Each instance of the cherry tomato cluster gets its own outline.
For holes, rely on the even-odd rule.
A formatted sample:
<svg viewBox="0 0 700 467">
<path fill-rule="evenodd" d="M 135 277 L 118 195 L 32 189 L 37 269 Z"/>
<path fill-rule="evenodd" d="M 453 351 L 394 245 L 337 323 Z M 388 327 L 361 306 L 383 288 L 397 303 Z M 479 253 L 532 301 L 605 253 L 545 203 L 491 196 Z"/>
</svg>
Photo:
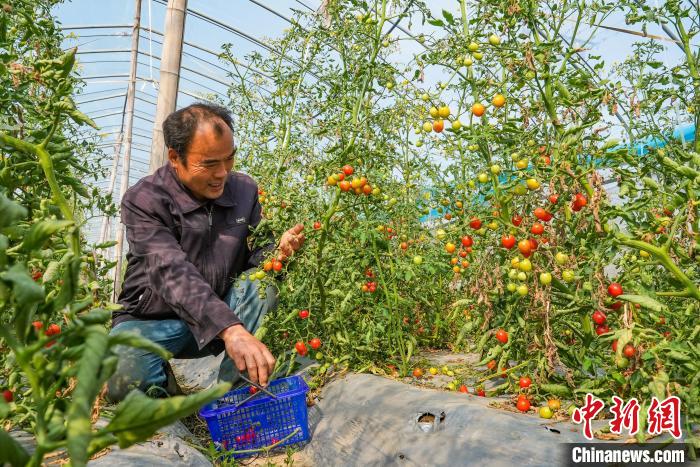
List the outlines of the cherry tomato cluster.
<svg viewBox="0 0 700 467">
<path fill-rule="evenodd" d="M 375 293 L 376 291 L 377 286 L 376 282 L 372 281 L 369 281 L 362 285 L 361 289 L 363 292 L 370 293 Z"/>
<path fill-rule="evenodd" d="M 373 188 L 368 182 L 367 178 L 363 176 L 359 177 L 355 176 L 350 180 L 346 179 L 354 174 L 354 168 L 349 165 L 344 165 L 339 173 L 331 175 L 327 178 L 327 185 L 332 186 L 339 186 L 342 192 L 348 192 L 352 190 L 357 196 L 362 194 L 369 196 L 370 194 L 379 195 L 381 191 L 377 187 Z"/>
<path fill-rule="evenodd" d="M 236 444 L 252 444 L 255 440 L 256 436 L 255 427 L 251 426 L 241 435 L 236 435 L 235 440 Z"/>
</svg>

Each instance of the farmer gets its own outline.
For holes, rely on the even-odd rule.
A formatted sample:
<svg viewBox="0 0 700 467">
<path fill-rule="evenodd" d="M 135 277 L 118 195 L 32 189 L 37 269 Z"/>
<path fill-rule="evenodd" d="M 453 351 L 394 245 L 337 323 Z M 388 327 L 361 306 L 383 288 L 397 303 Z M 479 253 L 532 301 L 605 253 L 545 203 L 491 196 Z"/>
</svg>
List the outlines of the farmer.
<svg viewBox="0 0 700 467">
<path fill-rule="evenodd" d="M 232 361 L 240 372 L 247 371 L 251 380 L 266 385 L 276 362 L 268 348 L 253 335 L 268 310 L 277 305 L 274 287 L 268 287 L 264 298 L 259 297 L 258 281 L 234 280 L 240 273 L 257 266 L 274 248 L 274 240 L 263 246 L 251 246 L 248 238 L 250 230 L 262 220 L 257 185 L 249 176 L 232 171 L 236 149 L 234 142 L 232 117 L 225 108 L 206 103 L 197 103 L 170 114 L 162 124 L 169 162 L 127 190 L 121 202 L 121 215 L 129 245 L 123 288 L 117 301 L 124 308 L 113 313 L 111 336 L 126 331 L 135 332 L 159 344 L 178 358 L 195 358 L 219 354 L 225 350 L 229 358 L 224 358 L 219 371 L 219 380 L 231 380 L 234 372 Z M 177 387 L 168 364 L 160 357 L 146 350 L 120 346 L 117 370 L 108 383 L 108 398 L 119 401 L 134 387 L 153 393 L 174 392 Z M 283 233 L 276 253 L 279 260 L 284 261 L 303 245 L 304 239 L 302 223 Z"/>
</svg>

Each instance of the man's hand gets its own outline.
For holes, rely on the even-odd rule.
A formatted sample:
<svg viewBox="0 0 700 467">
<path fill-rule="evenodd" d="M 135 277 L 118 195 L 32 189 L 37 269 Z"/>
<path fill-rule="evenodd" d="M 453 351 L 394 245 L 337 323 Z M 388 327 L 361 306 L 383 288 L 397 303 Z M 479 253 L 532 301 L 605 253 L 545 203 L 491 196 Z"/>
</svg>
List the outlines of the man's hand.
<svg viewBox="0 0 700 467">
<path fill-rule="evenodd" d="M 247 370 L 249 377 L 252 381 L 258 383 L 262 386 L 266 386 L 268 382 L 268 377 L 272 374 L 275 364 L 275 359 L 266 346 L 241 325 L 233 325 L 223 330 L 219 335 L 224 341 L 227 354 L 231 357 L 240 372 Z"/>
<path fill-rule="evenodd" d="M 278 257 L 276 258 L 280 261 L 285 261 L 296 251 L 302 247 L 305 239 L 303 232 L 304 227 L 303 224 L 299 223 L 284 233 L 280 240 Z"/>
</svg>

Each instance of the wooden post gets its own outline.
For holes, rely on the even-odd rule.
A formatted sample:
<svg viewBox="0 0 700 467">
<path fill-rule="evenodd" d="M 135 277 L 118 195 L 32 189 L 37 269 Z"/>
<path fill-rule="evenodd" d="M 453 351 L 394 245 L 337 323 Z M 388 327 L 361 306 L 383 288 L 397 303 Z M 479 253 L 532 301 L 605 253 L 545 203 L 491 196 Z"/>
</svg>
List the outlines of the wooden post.
<svg viewBox="0 0 700 467">
<path fill-rule="evenodd" d="M 158 95 L 155 120 L 153 128 L 150 164 L 150 172 L 152 173 L 164 164 L 167 160 L 167 154 L 163 138 L 162 123 L 169 114 L 176 110 L 177 96 L 178 92 L 181 60 L 185 26 L 187 0 L 168 0 L 165 23 L 164 39 L 162 49 Z"/>
</svg>

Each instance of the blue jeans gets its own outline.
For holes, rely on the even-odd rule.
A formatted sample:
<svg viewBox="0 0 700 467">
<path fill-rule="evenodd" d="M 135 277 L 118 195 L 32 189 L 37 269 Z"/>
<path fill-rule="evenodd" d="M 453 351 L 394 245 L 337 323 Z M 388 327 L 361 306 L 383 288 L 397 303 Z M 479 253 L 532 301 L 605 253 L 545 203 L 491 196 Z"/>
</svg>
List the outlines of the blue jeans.
<svg viewBox="0 0 700 467">
<path fill-rule="evenodd" d="M 166 372 L 167 362 L 157 355 L 141 349 L 125 346 L 117 346 L 116 350 L 119 360 L 115 373 L 108 382 L 108 398 L 115 402 L 123 399 L 129 391 L 136 388 L 145 392 L 154 387 L 165 389 L 168 377 Z M 192 333 L 184 321 L 176 319 L 164 320 L 133 320 L 120 323 L 110 331 L 110 336 L 125 331 L 135 332 L 162 346 L 177 359 L 200 358 L 211 354 L 207 349 L 200 350 Z M 259 297 L 259 281 L 237 279 L 223 300 L 237 313 L 247 331 L 253 333 L 259 328 L 267 311 L 275 308 L 277 304 L 277 295 L 274 287 L 268 286 L 264 300 Z M 230 380 L 234 369 L 233 361 L 229 358 L 224 358 L 219 370 L 219 380 Z M 244 272 L 246 276 L 257 269 Z"/>
</svg>

